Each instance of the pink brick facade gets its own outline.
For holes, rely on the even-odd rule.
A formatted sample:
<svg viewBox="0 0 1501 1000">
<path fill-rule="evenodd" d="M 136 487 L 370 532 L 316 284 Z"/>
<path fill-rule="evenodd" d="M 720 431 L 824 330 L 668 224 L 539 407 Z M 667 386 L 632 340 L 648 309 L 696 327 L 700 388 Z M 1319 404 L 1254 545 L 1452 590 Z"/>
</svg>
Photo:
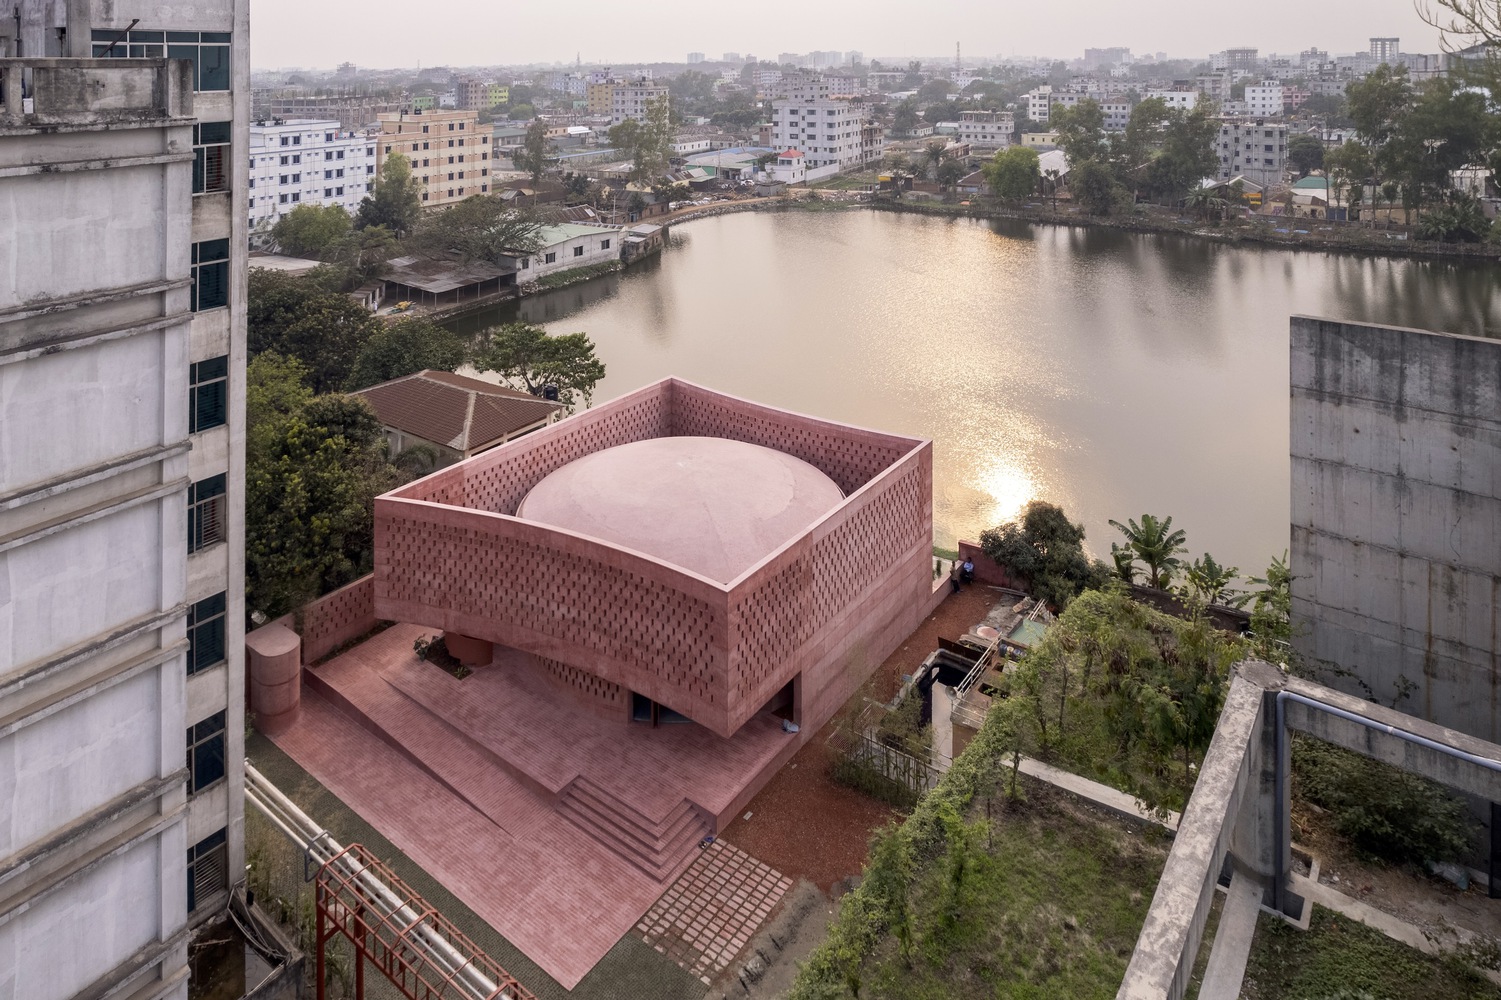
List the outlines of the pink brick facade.
<svg viewBox="0 0 1501 1000">
<path fill-rule="evenodd" d="M 794 678 L 803 727 L 818 727 L 926 612 L 931 589 L 932 447 L 924 441 L 863 430 L 754 404 L 671 378 L 524 437 L 378 498 L 373 615 L 475 636 L 530 652 L 671 707 L 723 736 L 730 736 Z M 648 438 L 683 435 L 724 437 L 774 448 L 813 464 L 843 488 L 847 499 L 798 537 L 726 586 L 667 563 L 560 529 L 512 516 L 530 488 L 557 468 L 595 451 Z"/>
</svg>

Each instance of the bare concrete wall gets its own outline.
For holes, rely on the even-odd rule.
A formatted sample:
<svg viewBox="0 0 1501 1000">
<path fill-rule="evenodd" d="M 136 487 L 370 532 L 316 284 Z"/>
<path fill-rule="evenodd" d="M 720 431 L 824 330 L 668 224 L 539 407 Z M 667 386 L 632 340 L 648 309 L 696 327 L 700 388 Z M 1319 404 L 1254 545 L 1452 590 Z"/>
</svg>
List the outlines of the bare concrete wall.
<svg viewBox="0 0 1501 1000">
<path fill-rule="evenodd" d="M 1401 710 L 1494 742 L 1501 738 L 1501 439 L 1501 341 L 1295 317 L 1291 324 L 1292 617 L 1305 630 L 1294 642 L 1304 656 L 1351 671 L 1353 678 L 1329 677 L 1334 686 L 1389 701 L 1400 688 L 1411 685 Z"/>
</svg>

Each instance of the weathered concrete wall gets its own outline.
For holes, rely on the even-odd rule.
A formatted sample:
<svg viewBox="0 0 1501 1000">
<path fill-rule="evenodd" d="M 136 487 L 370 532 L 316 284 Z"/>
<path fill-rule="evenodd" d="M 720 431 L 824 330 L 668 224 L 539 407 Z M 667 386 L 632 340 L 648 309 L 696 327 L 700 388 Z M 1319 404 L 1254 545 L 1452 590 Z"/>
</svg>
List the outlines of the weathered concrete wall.
<svg viewBox="0 0 1501 1000">
<path fill-rule="evenodd" d="M 1291 324 L 1292 617 L 1303 628 L 1295 646 L 1303 655 L 1354 675 L 1329 678 L 1337 687 L 1389 701 L 1406 684 L 1412 687 L 1399 709 L 1494 742 L 1501 737 L 1501 448 L 1501 341 L 1300 318 Z"/>
</svg>

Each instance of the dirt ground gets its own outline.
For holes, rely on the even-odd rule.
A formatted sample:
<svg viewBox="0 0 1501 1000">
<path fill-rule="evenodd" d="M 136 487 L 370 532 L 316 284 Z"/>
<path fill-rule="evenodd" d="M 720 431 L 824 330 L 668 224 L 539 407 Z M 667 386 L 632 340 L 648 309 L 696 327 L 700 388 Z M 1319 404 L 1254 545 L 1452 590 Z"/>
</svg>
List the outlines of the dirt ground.
<svg viewBox="0 0 1501 1000">
<path fill-rule="evenodd" d="M 1319 881 L 1431 933 L 1451 924 L 1501 941 L 1501 901 L 1489 899 L 1486 887 L 1474 881 L 1466 892 L 1439 877 L 1431 877 L 1412 869 L 1362 857 L 1335 833 L 1326 815 L 1304 801 L 1294 799 L 1292 814 L 1295 844 L 1306 849 L 1319 861 Z"/>
<path fill-rule="evenodd" d="M 832 781 L 828 776 L 830 724 L 812 738 L 746 807 L 752 818 L 737 817 L 720 836 L 793 879 L 806 879 L 827 894 L 835 883 L 862 872 L 870 832 L 901 815 L 883 803 Z M 888 700 L 898 689 L 902 675 L 912 673 L 937 645 L 938 636 L 956 639 L 983 618 L 1000 597 L 995 590 L 978 583 L 946 599 L 876 671 L 876 697 Z"/>
</svg>

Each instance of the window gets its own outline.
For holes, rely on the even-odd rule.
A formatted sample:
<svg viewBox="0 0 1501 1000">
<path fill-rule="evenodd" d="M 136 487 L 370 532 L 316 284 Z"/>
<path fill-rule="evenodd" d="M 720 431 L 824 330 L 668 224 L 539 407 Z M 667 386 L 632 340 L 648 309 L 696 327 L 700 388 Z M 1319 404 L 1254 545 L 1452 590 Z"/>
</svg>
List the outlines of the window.
<svg viewBox="0 0 1501 1000">
<path fill-rule="evenodd" d="M 186 673 L 190 676 L 223 662 L 226 657 L 226 593 L 221 592 L 189 606 L 187 618 L 187 634 L 189 645 Z"/>
<path fill-rule="evenodd" d="M 232 122 L 205 122 L 194 126 L 194 153 L 193 193 L 217 192 L 227 190 L 229 185 L 228 160 Z"/>
<path fill-rule="evenodd" d="M 228 889 L 228 865 L 226 831 L 221 829 L 193 846 L 187 853 L 187 875 L 188 913 L 194 912 L 200 901 L 206 901 L 216 893 Z"/>
<path fill-rule="evenodd" d="M 373 175 L 375 170 L 374 165 L 367 164 L 366 169 L 367 175 Z M 424 160 L 424 167 L 426 164 L 426 160 Z"/>
<path fill-rule="evenodd" d="M 296 165 L 301 163 L 301 154 L 293 154 L 291 157 L 291 163 Z"/>
<path fill-rule="evenodd" d="M 601 249 L 606 250 L 610 249 L 611 245 L 611 240 L 607 239 L 601 240 Z"/>
<path fill-rule="evenodd" d="M 573 256 L 577 257 L 584 255 L 584 247 L 581 245 L 573 247 Z"/>
<path fill-rule="evenodd" d="M 291 177 L 292 183 L 300 183 L 302 178 L 301 172 L 290 175 Z"/>
<path fill-rule="evenodd" d="M 189 771 L 188 792 L 190 796 L 210 786 L 224 778 L 226 772 L 225 761 L 226 711 L 222 711 L 186 729 L 187 767 Z"/>
<path fill-rule="evenodd" d="M 520 260 L 520 269 L 525 270 L 529 268 L 529 259 L 524 258 Z"/>
<path fill-rule="evenodd" d="M 545 255 L 544 262 L 550 264 L 556 262 L 557 256 L 555 252 L 550 252 Z"/>
<path fill-rule="evenodd" d="M 279 176 L 279 183 L 284 185 L 288 183 L 290 175 L 283 174 Z"/>
<path fill-rule="evenodd" d="M 227 421 L 227 365 L 228 355 L 190 364 L 189 432 L 197 432 L 224 425 Z"/>
<path fill-rule="evenodd" d="M 334 139 L 334 133 L 326 132 L 325 135 L 325 142 L 332 142 Z"/>
<path fill-rule="evenodd" d="M 301 139 L 302 138 L 299 134 L 298 136 L 293 136 L 292 141 L 293 145 L 300 145 Z"/>
<path fill-rule="evenodd" d="M 188 551 L 192 553 L 227 540 L 227 516 L 226 475 L 222 473 L 192 484 L 189 488 L 188 503 Z"/>
<path fill-rule="evenodd" d="M 324 197 L 329 198 L 333 197 L 333 188 L 329 187 L 324 189 Z"/>
<path fill-rule="evenodd" d="M 229 288 L 229 239 L 219 239 L 192 244 L 192 284 L 191 307 L 193 311 L 200 311 L 227 305 Z"/>
<path fill-rule="evenodd" d="M 280 146 L 287 146 L 290 140 L 288 136 L 284 135 L 280 137 Z M 285 164 L 286 162 L 285 158 L 283 158 L 282 163 Z"/>
<path fill-rule="evenodd" d="M 106 49 L 110 58 L 168 58 L 187 59 L 193 63 L 194 90 L 199 91 L 228 91 L 230 87 L 230 32 L 214 32 L 143 30 L 96 29 L 92 31 L 93 55 L 97 58 L 105 57 Z"/>
<path fill-rule="evenodd" d="M 279 196 L 279 203 L 284 204 L 288 203 L 289 199 L 289 195 L 285 193 L 281 193 Z"/>
</svg>

